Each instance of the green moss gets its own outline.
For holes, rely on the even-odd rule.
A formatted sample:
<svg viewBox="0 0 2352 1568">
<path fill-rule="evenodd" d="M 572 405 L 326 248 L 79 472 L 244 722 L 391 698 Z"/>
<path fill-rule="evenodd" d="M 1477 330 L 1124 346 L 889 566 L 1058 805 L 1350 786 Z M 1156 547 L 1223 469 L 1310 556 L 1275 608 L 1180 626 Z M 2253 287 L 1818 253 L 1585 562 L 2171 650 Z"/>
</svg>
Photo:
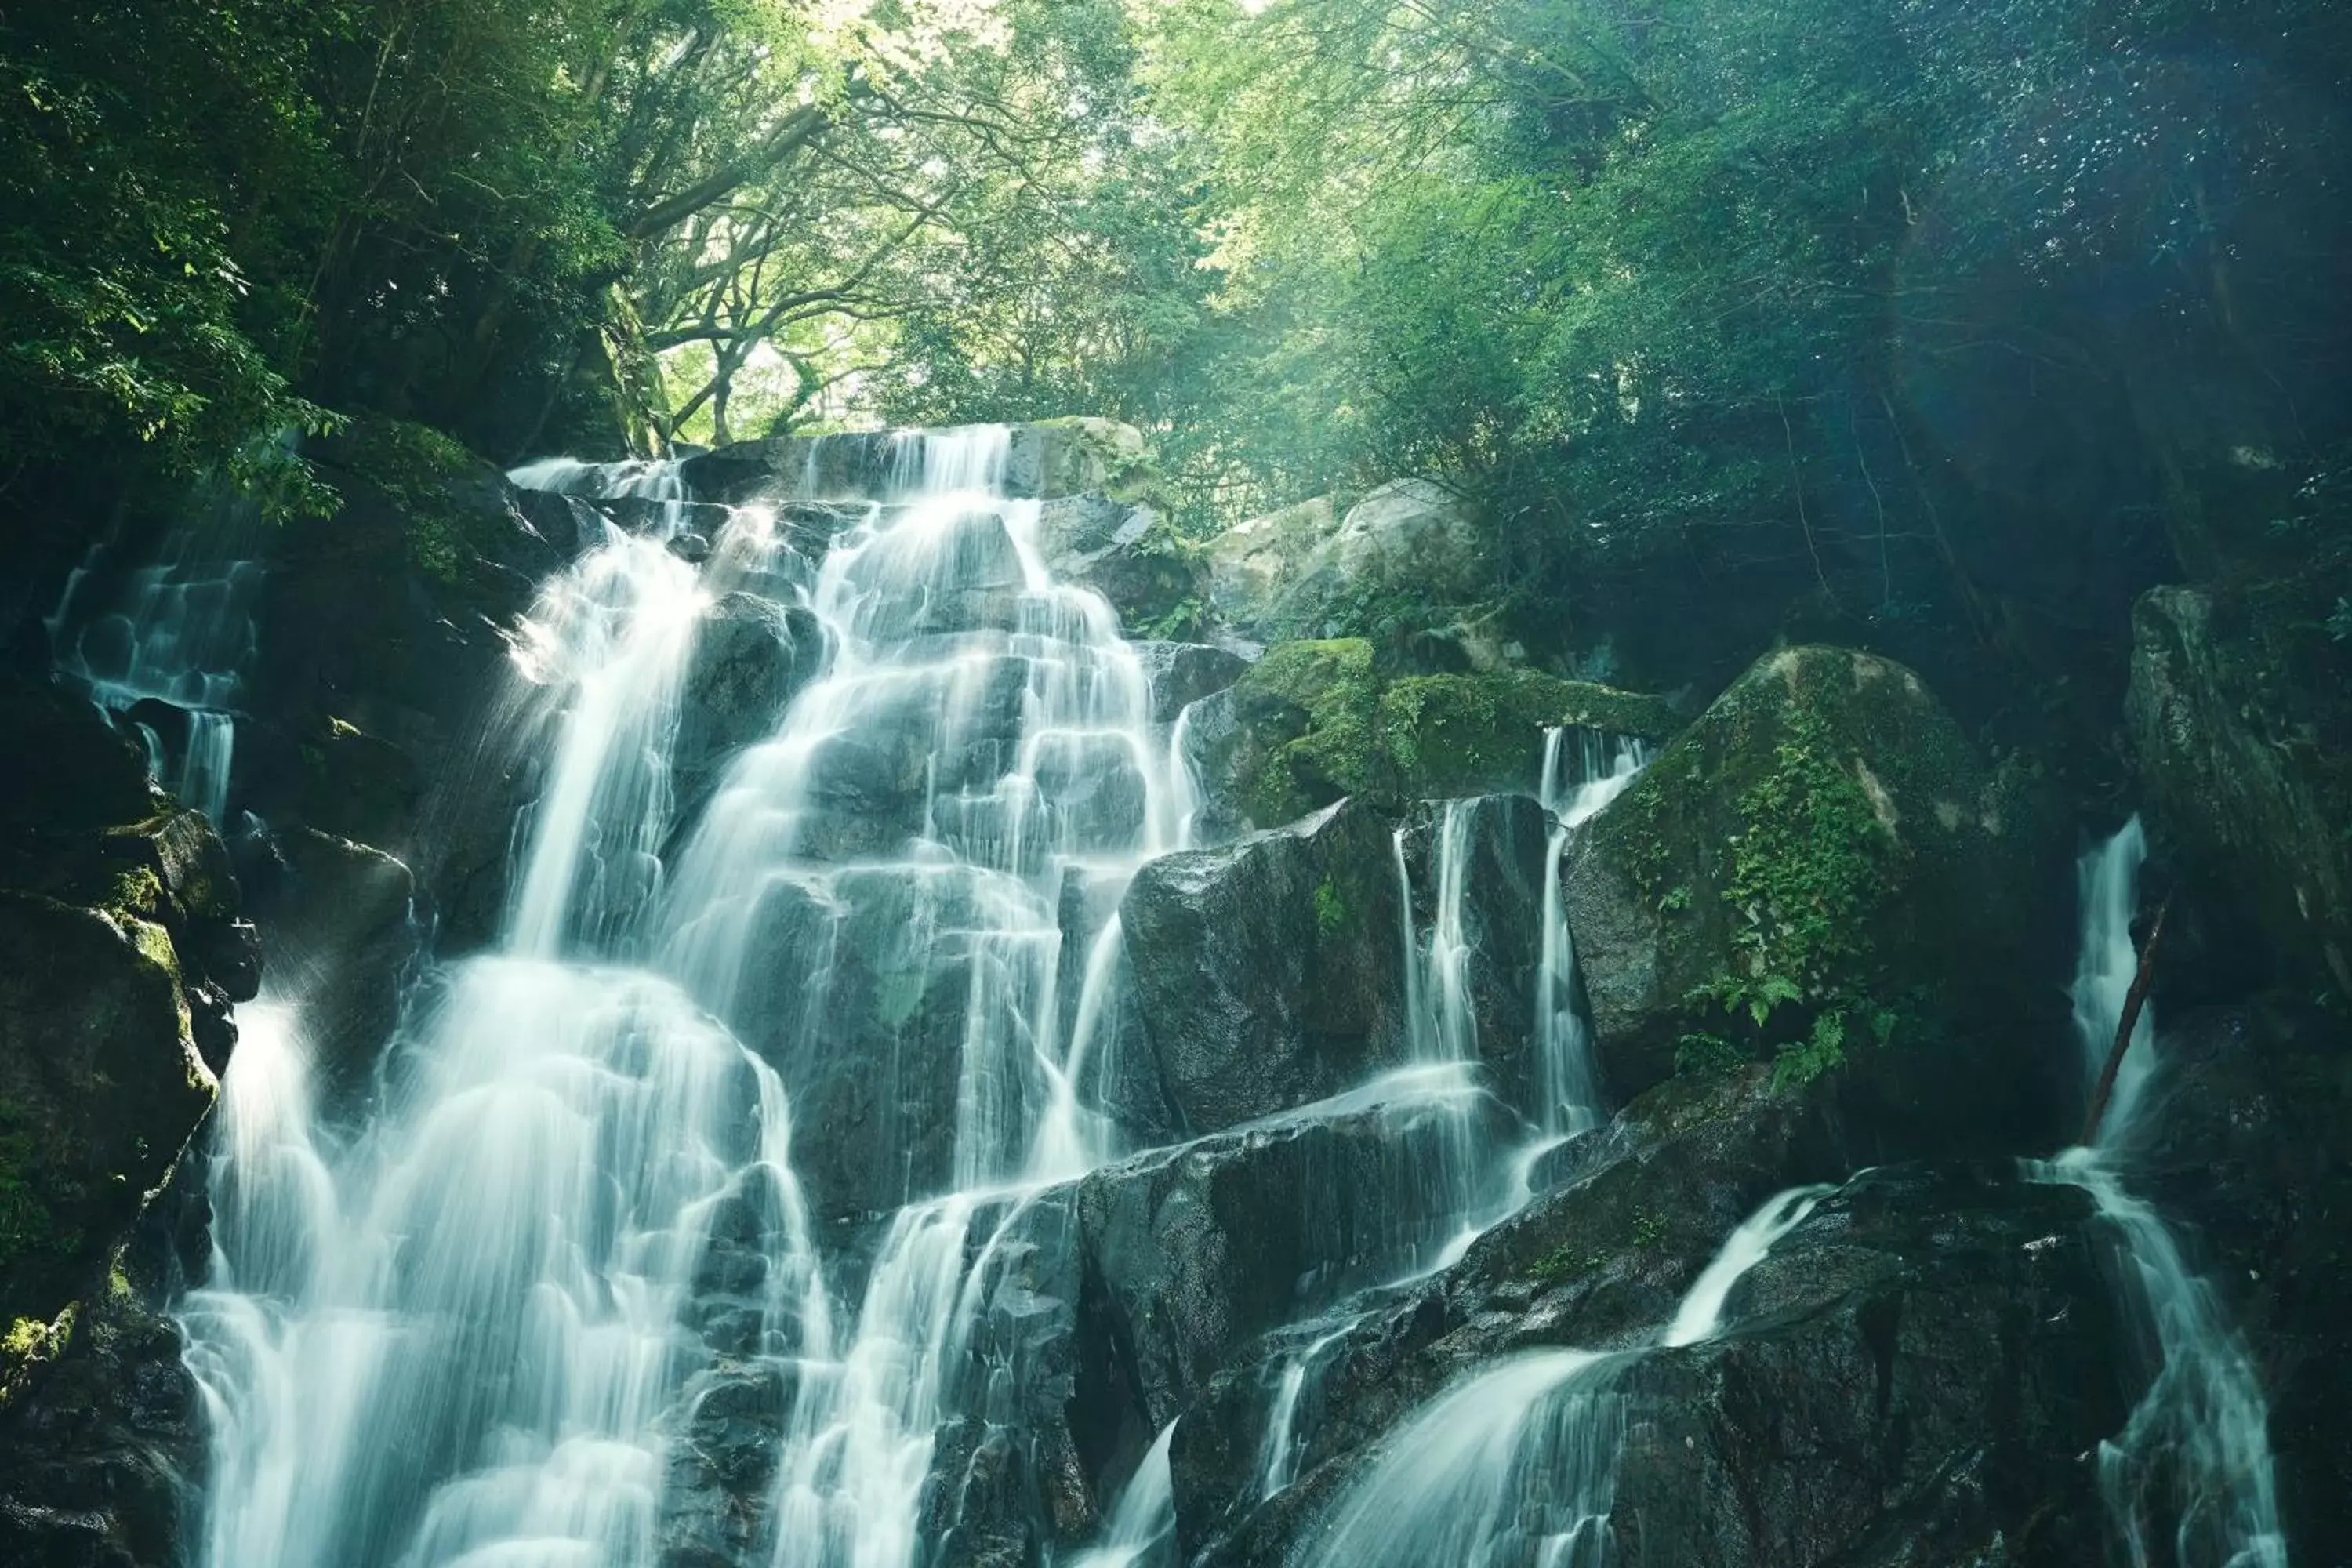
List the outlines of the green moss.
<svg viewBox="0 0 2352 1568">
<path fill-rule="evenodd" d="M 1265 825 L 1290 821 L 1344 795 L 1391 795 L 1391 780 L 1372 728 L 1378 691 L 1370 644 L 1361 638 L 1277 644 L 1234 687 L 1235 711 L 1255 738 L 1249 752 L 1240 760 L 1241 805 L 1254 821 Z"/>
<path fill-rule="evenodd" d="M 1335 938 L 1345 934 L 1352 925 L 1351 912 L 1344 894 L 1328 875 L 1315 889 L 1313 896 L 1314 913 L 1318 932 L 1326 938 Z"/>
<path fill-rule="evenodd" d="M 1380 741 L 1415 793 L 1433 795 L 1531 777 L 1541 753 L 1544 731 L 1556 727 L 1580 727 L 1652 739 L 1671 735 L 1680 725 L 1665 700 L 1525 669 L 1486 673 L 1411 677 L 1393 681 L 1380 697 Z"/>
<path fill-rule="evenodd" d="M 1454 795 L 1533 784 L 1548 728 L 1574 724 L 1646 737 L 1665 733 L 1675 722 L 1670 707 L 1661 700 L 1528 671 L 1404 678 L 1384 682 L 1375 671 L 1372 645 L 1360 637 L 1278 643 L 1235 684 L 1236 713 L 1254 739 L 1237 772 L 1243 807 L 1260 826 L 1287 821 L 1346 795 L 1389 802 Z"/>
<path fill-rule="evenodd" d="M 1598 1268 L 1605 1261 L 1601 1255 L 1579 1248 L 1572 1244 L 1564 1244 L 1526 1267 L 1525 1275 L 1527 1279 L 1542 1285 L 1555 1285 Z"/>
<path fill-rule="evenodd" d="M 1832 723 L 1823 689 L 1798 681 L 1775 710 L 1779 737 L 1769 752 L 1772 764 L 1739 792 L 1722 900 L 1730 911 L 1731 965 L 1699 988 L 1744 1033 L 1748 1050 L 1773 1060 L 1776 1083 L 1808 1084 L 1843 1064 L 1849 1043 L 1888 1040 L 1896 1031 L 1900 1014 L 1877 1001 L 1888 984 L 1873 971 L 1870 934 L 1908 851 L 1895 831 L 1891 796 L 1855 753 L 1854 739 Z M 1873 699 L 1874 685 L 1904 702 L 1893 673 L 1864 679 L 1853 692 L 1839 694 L 1842 716 L 1880 756 L 1904 757 L 1898 740 L 1917 740 L 1895 729 L 1912 715 L 1886 713 Z M 1739 1049 L 1718 1036 L 1686 1037 L 1676 1063 L 1702 1070 L 1719 1065 Z M 1761 709 L 1739 716 L 1745 725 L 1763 721 Z M 1792 660 L 1788 668 L 1801 676 L 1806 666 Z"/>
</svg>

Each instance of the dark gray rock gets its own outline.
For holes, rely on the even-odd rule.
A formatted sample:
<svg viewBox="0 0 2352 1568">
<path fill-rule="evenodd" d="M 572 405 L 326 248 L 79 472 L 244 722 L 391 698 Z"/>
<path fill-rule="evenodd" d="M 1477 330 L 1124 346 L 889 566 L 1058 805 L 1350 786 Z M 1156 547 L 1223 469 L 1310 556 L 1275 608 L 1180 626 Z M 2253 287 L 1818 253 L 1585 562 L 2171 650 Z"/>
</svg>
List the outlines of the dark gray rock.
<svg viewBox="0 0 2352 1568">
<path fill-rule="evenodd" d="M 1139 1008 L 1168 1096 L 1194 1131 L 1212 1131 L 1307 1103 L 1362 1081 L 1376 1068 L 1401 1060 L 1405 1033 L 1398 959 L 1401 944 L 1391 833 L 1388 821 L 1368 807 L 1345 802 L 1291 827 L 1263 833 L 1225 847 L 1168 856 L 1145 865 L 1128 891 L 1121 916 L 1136 974 Z"/>
<path fill-rule="evenodd" d="M 1172 620 L 1198 623 L 1204 595 L 1205 574 L 1202 564 L 1178 542 L 1151 507 L 1118 502 L 1097 492 L 1045 501 L 1037 523 L 1040 553 L 1056 582 L 1089 588 L 1104 596 L 1129 628 L 1160 627 Z"/>
<path fill-rule="evenodd" d="M 2002 1167 L 1895 1168 L 1858 1177 L 1784 1240 L 1732 1296 L 1725 1338 L 1637 1361 L 1621 1386 L 1634 1419 L 1620 1465 L 1612 1524 L 1619 1562 L 1653 1567 L 1700 1562 L 1746 1568 L 1832 1561 L 1873 1567 L 1964 1562 L 2063 1566 L 2100 1561 L 2103 1550 L 2093 1454 L 2126 1415 L 2116 1370 L 2121 1333 L 2102 1266 L 2104 1247 L 2086 1194 L 2031 1182 Z"/>
<path fill-rule="evenodd" d="M 693 803 L 708 792 L 729 755 L 772 733 L 788 702 L 821 668 L 827 650 L 824 630 L 814 613 L 800 605 L 782 607 L 752 595 L 738 593 L 723 595 L 707 610 L 698 629 L 694 654 L 681 690 L 678 724 L 673 752 L 673 770 L 681 803 Z"/>
<path fill-rule="evenodd" d="M 2339 996 L 2352 996 L 2352 842 L 2343 828 L 2352 806 L 2352 773 L 2342 741 L 2344 683 L 2294 647 L 2294 633 L 2265 601 L 2266 591 L 2159 587 L 2137 604 L 2126 723 L 2156 839 L 2179 867 L 2204 929 L 2237 938 L 2227 955 L 2241 980 L 2332 987 Z"/>
<path fill-rule="evenodd" d="M 659 1529 L 659 1568 L 730 1568 L 750 1559 L 766 1527 L 770 1495 L 790 1403 L 784 1375 L 778 1366 L 727 1364 L 709 1373 L 692 1394 L 683 1429 L 670 1448 Z"/>
<path fill-rule="evenodd" d="M 1100 1324 L 1118 1345 L 1153 1431 L 1203 1395 L 1211 1379 L 1255 1338 L 1358 1290 L 1428 1267 L 1458 1235 L 1471 1213 L 1500 1200 L 1493 1181 L 1481 1181 L 1481 1152 L 1508 1144 L 1518 1125 L 1508 1111 L 1460 1077 L 1435 1092 L 1405 1093 L 1375 1107 L 1298 1113 L 1143 1156 L 1088 1175 L 1078 1190 L 1089 1300 L 1099 1300 Z"/>
<path fill-rule="evenodd" d="M 330 1117 L 348 1111 L 372 1084 L 378 1060 L 400 1016 L 401 983 L 417 954 L 423 928 L 411 918 L 416 887 L 407 866 L 379 850 L 310 828 L 296 828 L 276 837 L 284 874 L 257 902 L 272 949 L 285 959 L 289 995 L 299 998 L 319 1103 Z"/>
<path fill-rule="evenodd" d="M 1227 648 L 1195 643 L 1142 640 L 1133 644 L 1150 685 L 1152 699 L 1150 716 L 1154 723 L 1172 723 L 1186 707 L 1230 688 L 1249 668 L 1249 661 Z"/>
</svg>

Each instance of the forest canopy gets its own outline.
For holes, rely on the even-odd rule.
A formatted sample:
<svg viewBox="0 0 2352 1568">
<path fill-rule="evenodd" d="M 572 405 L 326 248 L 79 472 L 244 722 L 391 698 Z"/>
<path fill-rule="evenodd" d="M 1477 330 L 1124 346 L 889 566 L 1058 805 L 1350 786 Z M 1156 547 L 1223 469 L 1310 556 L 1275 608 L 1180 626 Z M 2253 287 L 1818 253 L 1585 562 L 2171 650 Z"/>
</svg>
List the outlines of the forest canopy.
<svg viewBox="0 0 2352 1568">
<path fill-rule="evenodd" d="M 2352 16 L 2325 0 L 1708 0 L 1672 7 L 1593 0 L 77 0 L 0 17 L 0 494 L 26 497 L 54 467 L 119 449 L 169 475 L 222 474 L 287 508 L 313 503 L 294 437 L 367 411 L 432 424 L 500 463 L 562 449 L 593 457 L 864 425 L 1104 415 L 1144 427 L 1160 454 L 1162 498 L 1193 537 L 1283 502 L 1431 474 L 1475 497 L 1502 544 L 1501 611 L 1593 595 L 1669 560 L 1695 579 L 1743 572 L 1760 598 L 1883 627 L 1918 620 L 1998 639 L 2020 601 L 2059 626 L 2126 590 L 2068 562 L 2168 560 L 2201 573 L 2277 544 L 2332 500 L 2346 420 Z M 2022 581 L 1987 582 L 1990 557 L 2039 561 Z"/>
</svg>

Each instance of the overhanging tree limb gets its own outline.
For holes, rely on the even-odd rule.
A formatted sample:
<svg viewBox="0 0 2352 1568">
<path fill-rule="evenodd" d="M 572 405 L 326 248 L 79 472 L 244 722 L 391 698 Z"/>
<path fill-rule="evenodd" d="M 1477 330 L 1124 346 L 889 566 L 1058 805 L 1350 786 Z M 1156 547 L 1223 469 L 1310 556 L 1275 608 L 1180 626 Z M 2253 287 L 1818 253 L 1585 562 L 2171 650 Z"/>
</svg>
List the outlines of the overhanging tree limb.
<svg viewBox="0 0 2352 1568">
<path fill-rule="evenodd" d="M 821 104 L 809 104 L 794 110 L 761 142 L 741 156 L 676 193 L 641 210 L 629 221 L 625 232 L 630 238 L 645 239 L 657 235 L 705 207 L 721 201 L 822 136 L 833 124 L 832 111 Z"/>
</svg>

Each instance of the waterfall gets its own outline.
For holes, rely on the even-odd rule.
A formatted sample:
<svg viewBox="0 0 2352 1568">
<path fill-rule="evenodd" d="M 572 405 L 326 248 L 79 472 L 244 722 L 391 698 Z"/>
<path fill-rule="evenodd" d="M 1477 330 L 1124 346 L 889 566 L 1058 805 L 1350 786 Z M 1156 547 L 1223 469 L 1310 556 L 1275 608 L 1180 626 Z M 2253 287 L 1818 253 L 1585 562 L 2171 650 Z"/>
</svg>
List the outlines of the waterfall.
<svg viewBox="0 0 2352 1568">
<path fill-rule="evenodd" d="M 235 708 L 241 700 L 256 647 L 257 602 L 264 574 L 260 563 L 247 556 L 251 519 L 238 509 L 224 508 L 205 514 L 170 534 L 157 561 L 117 576 L 105 568 L 110 547 L 100 545 L 72 573 L 47 624 L 59 671 L 86 688 L 96 703 L 133 729 L 146 746 L 153 776 L 185 805 L 221 824 L 226 807 L 235 743 Z"/>
<path fill-rule="evenodd" d="M 1084 1176 L 1113 1161 L 1176 1161 L 1192 1146 L 1144 1151 L 1118 1109 L 1152 1065 L 1134 1058 L 1120 898 L 1145 859 L 1187 846 L 1202 798 L 1184 715 L 1157 725 L 1144 664 L 1099 595 L 1054 580 L 1040 552 L 1041 503 L 1008 495 L 1009 432 L 979 428 L 873 439 L 880 478 L 842 495 L 814 446 L 798 490 L 727 510 L 688 500 L 678 465 L 533 464 L 516 480 L 578 497 L 590 546 L 546 582 L 514 638 L 514 681 L 491 727 L 540 758 L 537 795 L 520 814 L 510 899 L 495 948 L 417 979 L 354 1125 L 323 1121 L 299 1011 L 257 1005 L 219 1107 L 209 1275 L 179 1307 L 213 1447 L 192 1560 L 209 1568 L 646 1568 L 658 1559 L 709 1396 L 766 1400 L 760 1475 L 729 1484 L 752 1559 L 781 1568 L 919 1568 L 935 1549 L 953 1442 L 1017 1419 L 997 1318 Z M 1292 1283 L 1300 1312 L 1328 1311 L 1284 1383 L 1284 1415 L 1261 1460 L 1268 1491 L 1288 1484 L 1317 1377 L 1363 1305 L 1343 1298 L 1427 1275 L 1527 1200 L 1531 1163 L 1561 1129 L 1515 1142 L 1484 1079 L 1474 995 L 1475 803 L 1447 803 L 1433 825 L 1433 916 L 1423 942 L 1401 844 L 1410 1062 L 1223 1139 L 1345 1124 L 1381 1151 L 1300 1197 L 1347 1237 Z M 713 614 L 746 596 L 794 629 L 793 689 L 714 779 L 673 769 Z M 1091 1568 L 1159 1561 L 1173 1536 L 1167 1428 L 1112 1508 Z M 1550 1401 L 1529 1400 L 1531 1427 L 1560 1420 Z M 708 552 L 671 546 L 708 529 Z"/>
<path fill-rule="evenodd" d="M 1432 1563 L 1486 1568 L 1533 1563 L 1547 1568 L 1602 1568 L 1608 1560 L 1616 1468 L 1628 1426 L 1627 1401 L 1616 1382 L 1646 1349 L 1610 1353 L 1568 1349 L 1528 1352 L 1506 1359 L 1454 1385 L 1411 1416 L 1336 1506 L 1309 1561 L 1310 1568 L 1424 1568 Z M 1673 1349 L 1716 1338 L 1723 1330 L 1722 1310 L 1733 1289 L 1831 1189 L 1813 1185 L 1776 1194 L 1740 1225 L 1698 1276 L 1654 1346 Z"/>
<path fill-rule="evenodd" d="M 2143 1091 L 2156 1067 L 2158 1043 L 2150 1009 L 2143 1007 L 2095 1148 L 2074 1148 L 2035 1170 L 2042 1178 L 2077 1184 L 2090 1194 L 2121 1247 L 2120 1292 L 2150 1381 L 2121 1434 L 2100 1446 L 2097 1475 L 2112 1538 L 2133 1568 L 2156 1563 L 2210 1563 L 2223 1568 L 2284 1568 L 2288 1556 L 2277 1507 L 2266 1402 L 2251 1356 L 2210 1285 L 2191 1269 L 2173 1232 L 2153 1206 L 2130 1194 L 2124 1180 L 2132 1142 L 2150 1110 Z M 2106 842 L 2084 856 L 2079 869 L 2081 942 L 2072 997 L 2088 1090 L 2106 1063 L 2139 960 L 2130 930 L 2147 844 L 2137 816 Z"/>
<path fill-rule="evenodd" d="M 836 1352 L 804 1355 L 776 1482 L 773 1562 L 781 1568 L 902 1568 L 920 1559 L 919 1518 L 939 1426 L 954 1403 L 995 1263 L 1042 1185 L 1080 1174 L 1119 1152 L 1101 1089 L 1121 1065 L 1104 1037 L 1121 977 L 1117 898 L 1143 859 L 1182 845 L 1192 808 L 1178 749 L 1152 732 L 1146 673 L 1100 596 L 1052 581 L 1036 544 L 1040 504 L 1003 495 L 1009 433 L 991 427 L 909 437 L 894 442 L 881 496 L 857 499 L 858 520 L 834 542 L 805 597 L 834 647 L 827 670 L 791 705 L 774 735 L 740 757 L 681 850 L 664 902 L 662 963 L 719 1016 L 771 1031 L 775 1058 L 813 1076 L 831 1071 L 844 932 L 886 919 L 914 938 L 898 953 L 890 1005 L 917 1016 L 940 986 L 958 1010 L 941 1161 L 906 1145 L 887 1201 L 901 1205 L 882 1240 L 848 1336 Z M 793 1017 L 761 1020 L 752 983 L 781 930 L 821 957 Z M 820 468 L 813 449 L 802 500 L 816 500 Z"/>
<path fill-rule="evenodd" d="M 1546 731 L 1538 800 L 1550 816 L 1543 878 L 1542 942 L 1534 1004 L 1538 1050 L 1543 1071 L 1543 1119 L 1548 1131 L 1563 1135 L 1588 1131 L 1600 1121 L 1601 1092 L 1587 1024 L 1577 1002 L 1574 945 L 1561 896 L 1561 871 L 1565 855 L 1577 829 L 1629 787 L 1648 759 L 1647 745 L 1633 737 L 1605 736 L 1591 730 L 1554 727 Z"/>
<path fill-rule="evenodd" d="M 1074 1559 L 1072 1568 L 1132 1568 L 1153 1560 L 1172 1538 L 1177 1519 L 1169 1450 L 1177 1424 L 1172 1421 L 1163 1428 L 1118 1500 L 1103 1544 Z"/>
<path fill-rule="evenodd" d="M 647 865 L 668 802 L 663 721 L 697 595 L 667 553 L 615 531 L 544 591 L 524 648 L 560 704 L 550 784 L 530 826 L 523 878 L 499 952 L 453 966 L 416 998 L 387 1057 L 383 1105 L 351 1134 L 316 1123 L 299 1025 L 247 1031 L 220 1106 L 211 1272 L 181 1311 L 212 1435 L 212 1478 L 194 1556 L 209 1568 L 342 1568 L 651 1562 L 667 1431 L 706 1373 L 728 1358 L 781 1361 L 828 1352 L 830 1310 L 792 1163 L 787 1100 L 777 1076 L 664 975 L 604 961 L 605 940 L 653 879 Z"/>
<path fill-rule="evenodd" d="M 1349 1316 L 1340 1325 L 1318 1337 L 1284 1361 L 1270 1416 L 1261 1464 L 1260 1498 L 1270 1498 L 1286 1488 L 1295 1477 L 1299 1446 L 1297 1426 L 1297 1412 L 1326 1352 L 1345 1340 L 1364 1320 L 1360 1314 Z"/>
</svg>

